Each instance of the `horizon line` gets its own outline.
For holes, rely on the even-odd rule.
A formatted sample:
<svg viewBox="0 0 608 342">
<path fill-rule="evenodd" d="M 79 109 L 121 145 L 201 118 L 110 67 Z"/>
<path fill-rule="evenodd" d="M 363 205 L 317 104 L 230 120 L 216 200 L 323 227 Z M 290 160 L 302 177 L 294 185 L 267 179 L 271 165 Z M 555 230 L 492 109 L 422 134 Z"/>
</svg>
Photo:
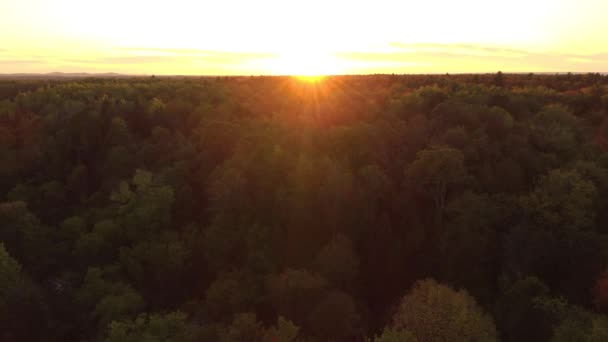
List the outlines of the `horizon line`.
<svg viewBox="0 0 608 342">
<path fill-rule="evenodd" d="M 33 72 L 0 73 L 0 77 L 20 77 L 51 76 L 68 77 L 72 76 L 87 77 L 105 76 L 110 77 L 297 77 L 301 76 L 324 77 L 349 76 L 357 76 L 392 75 L 398 76 L 415 75 L 488 75 L 500 73 L 505 74 L 523 75 L 528 74 L 556 75 L 565 74 L 593 74 L 608 75 L 608 71 L 507 71 L 495 70 L 497 71 L 475 72 L 436 72 L 404 73 L 353 73 L 331 74 L 308 75 L 290 74 L 272 74 L 268 73 L 250 74 L 146 74 L 107 72 L 64 72 L 58 71 L 37 73 Z"/>
</svg>

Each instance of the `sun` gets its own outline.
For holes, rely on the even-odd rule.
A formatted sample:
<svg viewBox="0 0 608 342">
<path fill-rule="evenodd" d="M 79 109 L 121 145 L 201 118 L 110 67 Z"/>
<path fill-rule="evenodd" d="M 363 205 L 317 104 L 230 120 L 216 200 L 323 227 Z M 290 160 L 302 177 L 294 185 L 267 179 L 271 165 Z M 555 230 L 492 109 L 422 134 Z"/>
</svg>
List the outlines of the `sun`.
<svg viewBox="0 0 608 342">
<path fill-rule="evenodd" d="M 276 59 L 271 62 L 270 68 L 274 74 L 283 75 L 290 75 L 302 80 L 312 82 L 318 81 L 327 75 L 343 74 L 344 70 L 339 60 L 332 54 L 320 51 L 304 50 L 292 50 L 280 54 Z"/>
<path fill-rule="evenodd" d="M 317 83 L 322 81 L 326 76 L 327 75 L 294 75 L 295 78 L 301 81 L 309 83 Z"/>
</svg>

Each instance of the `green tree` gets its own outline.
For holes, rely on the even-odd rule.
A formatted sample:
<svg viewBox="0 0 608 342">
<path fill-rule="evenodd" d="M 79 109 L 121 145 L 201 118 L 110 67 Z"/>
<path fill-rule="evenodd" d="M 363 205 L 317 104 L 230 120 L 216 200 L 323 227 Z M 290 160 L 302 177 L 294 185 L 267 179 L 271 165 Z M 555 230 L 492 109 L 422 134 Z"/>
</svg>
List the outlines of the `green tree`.
<svg viewBox="0 0 608 342">
<path fill-rule="evenodd" d="M 555 328 L 550 342 L 593 342 L 608 341 L 608 317 L 604 315 L 594 314 L 583 310 L 579 308 L 574 308 Z"/>
<path fill-rule="evenodd" d="M 187 316 L 183 313 L 179 312 L 172 312 L 164 314 L 142 314 L 133 320 L 113 321 L 109 326 L 108 336 L 103 340 L 106 342 L 181 342 L 197 341 L 196 331 L 187 320 Z"/>
<path fill-rule="evenodd" d="M 214 270 L 228 270 L 232 266 L 242 266 L 246 258 L 246 231 L 251 210 L 245 196 L 247 192 L 247 180 L 239 169 L 231 167 L 222 167 L 215 172 L 211 178 L 207 191 L 210 199 L 209 207 L 214 216 L 211 224 L 206 230 L 205 235 L 206 253 L 209 266 Z"/>
<path fill-rule="evenodd" d="M 504 139 L 513 127 L 513 119 L 509 112 L 499 107 L 492 107 L 486 112 L 482 119 L 484 120 L 485 125 L 485 129 L 489 137 L 496 139 Z"/>
<path fill-rule="evenodd" d="M 456 291 L 431 279 L 426 279 L 416 283 L 412 291 L 403 298 L 393 319 L 394 328 L 410 331 L 418 340 L 431 342 L 448 341 L 497 341 L 498 337 L 495 325 L 491 317 L 482 310 L 473 298 L 464 290 Z"/>
<path fill-rule="evenodd" d="M 262 324 L 257 321 L 257 316 L 253 313 L 241 313 L 234 316 L 232 323 L 220 335 L 220 342 L 238 342 L 243 341 L 262 342 L 264 331 Z"/>
<path fill-rule="evenodd" d="M 289 269 L 281 273 L 268 276 L 267 281 L 267 287 L 269 295 L 277 313 L 283 316 L 301 326 L 305 323 L 309 314 L 325 292 L 327 285 L 327 281 L 322 277 L 318 275 L 310 273 L 304 270 Z"/>
<path fill-rule="evenodd" d="M 497 302 L 496 317 L 503 337 L 505 341 L 546 341 L 550 339 L 554 325 L 559 323 L 565 308 L 565 304 L 562 300 L 551 297 L 548 287 L 536 277 L 529 277 L 519 280 L 505 287 Z"/>
<path fill-rule="evenodd" d="M 593 227 L 595 216 L 594 206 L 597 194 L 595 185 L 581 176 L 577 171 L 556 169 L 541 178 L 539 183 L 530 194 L 521 198 L 521 206 L 536 226 L 554 230 L 559 229 L 574 230 Z"/>
<path fill-rule="evenodd" d="M 372 339 L 368 339 L 368 342 L 419 342 L 419 340 L 410 332 L 406 330 L 400 330 L 392 328 L 386 327 L 379 336 L 377 336 Z"/>
<path fill-rule="evenodd" d="M 143 297 L 129 285 L 123 282 L 113 280 L 108 278 L 100 268 L 88 268 L 82 287 L 76 291 L 76 302 L 91 311 L 91 319 L 99 325 L 104 327 L 112 321 L 131 317 L 141 310 L 144 305 Z"/>
<path fill-rule="evenodd" d="M 308 325 L 312 334 L 324 340 L 333 341 L 340 341 L 358 335 L 358 331 L 360 319 L 354 300 L 351 296 L 345 293 L 337 291 L 333 291 L 326 294 L 318 303 L 309 315 L 308 321 Z"/>
<path fill-rule="evenodd" d="M 145 297 L 150 304 L 164 306 L 177 302 L 187 294 L 186 288 L 193 286 L 188 283 L 188 273 L 190 269 L 191 252 L 185 242 L 181 240 L 177 234 L 168 233 L 152 236 L 148 239 L 142 239 L 130 247 L 121 247 L 120 252 L 120 264 L 131 282 Z"/>
<path fill-rule="evenodd" d="M 267 342 L 296 342 L 300 332 L 300 328 L 290 321 L 281 316 L 278 316 L 276 325 L 266 330 L 264 341 Z"/>
<path fill-rule="evenodd" d="M 20 264 L 8 254 L 3 243 L 0 242 L 0 327 L 2 330 L 0 334 L 0 340 L 5 341 L 28 341 L 39 340 L 43 338 L 44 333 L 48 332 L 47 327 L 48 318 L 46 315 L 46 307 L 39 289 L 26 276 L 23 272 Z"/>
<path fill-rule="evenodd" d="M 504 84 L 504 76 L 502 72 L 500 71 L 498 71 L 495 75 L 493 79 L 493 84 L 499 87 L 502 87 Z"/>
<path fill-rule="evenodd" d="M 25 202 L 18 201 L 16 202 L 0 202 L 0 241 L 4 242 L 11 254 L 21 262 L 28 271 L 28 274 L 35 278 L 48 276 L 56 266 L 59 261 L 55 258 L 56 251 L 53 246 L 53 236 L 50 228 L 43 225 L 35 214 L 31 212 Z"/>
<path fill-rule="evenodd" d="M 532 118 L 531 123 L 531 132 L 530 137 L 535 146 L 540 150 L 544 152 L 551 152 L 556 153 L 560 156 L 566 158 L 573 156 L 576 152 L 579 144 L 579 140 L 580 130 L 577 118 L 565 107 L 561 105 L 551 105 L 545 107 Z"/>
<path fill-rule="evenodd" d="M 0 290 L 1 296 L 4 300 L 8 290 L 15 287 L 19 285 L 22 280 L 21 269 L 21 265 L 14 259 L 9 255 L 5 248 L 3 243 L 0 243 Z"/>
<path fill-rule="evenodd" d="M 359 269 L 359 260 L 354 249 L 353 244 L 349 238 L 339 233 L 320 251 L 317 257 L 316 264 L 320 274 L 339 288 L 346 289 L 355 282 Z"/>
<path fill-rule="evenodd" d="M 136 240 L 148 234 L 158 232 L 167 227 L 171 224 L 172 207 L 175 199 L 174 195 L 174 191 L 170 186 L 162 185 L 159 179 L 154 177 L 152 173 L 144 170 L 138 169 L 130 182 L 121 182 L 118 188 L 111 195 L 111 199 L 118 204 L 118 213 L 121 218 L 121 223 L 125 228 L 125 232 L 127 239 Z"/>
<path fill-rule="evenodd" d="M 204 310 L 209 317 L 217 321 L 225 321 L 233 318 L 234 315 L 240 312 L 245 312 L 253 309 L 259 296 L 259 286 L 252 274 L 244 270 L 234 270 L 236 271 L 224 272 L 219 274 L 216 280 L 212 282 L 206 290 Z"/>
<path fill-rule="evenodd" d="M 437 222 L 441 227 L 444 214 L 448 192 L 452 186 L 464 183 L 467 176 L 467 171 L 464 164 L 464 155 L 460 150 L 445 146 L 433 146 L 417 153 L 416 160 L 405 169 L 405 174 L 411 184 L 432 198 L 435 208 Z"/>
<path fill-rule="evenodd" d="M 493 289 L 501 256 L 498 252 L 500 243 L 498 232 L 504 221 L 509 219 L 508 210 L 499 198 L 467 191 L 450 202 L 446 209 L 446 222 L 445 229 L 442 233 L 440 243 L 442 254 L 442 260 L 441 267 L 443 276 L 453 284 L 467 289 L 480 299 L 493 300 Z M 476 266 L 465 273 L 461 270 L 468 269 L 471 264 Z"/>
</svg>

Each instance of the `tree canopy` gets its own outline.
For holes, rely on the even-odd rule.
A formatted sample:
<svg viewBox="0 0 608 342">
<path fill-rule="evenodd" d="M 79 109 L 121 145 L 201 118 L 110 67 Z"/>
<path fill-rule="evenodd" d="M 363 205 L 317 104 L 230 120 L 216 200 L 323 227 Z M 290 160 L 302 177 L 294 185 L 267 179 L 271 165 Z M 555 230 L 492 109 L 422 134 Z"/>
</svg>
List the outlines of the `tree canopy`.
<svg viewBox="0 0 608 342">
<path fill-rule="evenodd" d="M 496 73 L 469 75 L 401 75 L 329 76 L 312 83 L 289 77 L 143 77 L 39 79 L 0 78 L 0 341 L 138 341 L 379 342 L 492 341 L 521 342 L 606 341 L 608 308 L 608 76 L 596 74 L 536 75 Z"/>
</svg>

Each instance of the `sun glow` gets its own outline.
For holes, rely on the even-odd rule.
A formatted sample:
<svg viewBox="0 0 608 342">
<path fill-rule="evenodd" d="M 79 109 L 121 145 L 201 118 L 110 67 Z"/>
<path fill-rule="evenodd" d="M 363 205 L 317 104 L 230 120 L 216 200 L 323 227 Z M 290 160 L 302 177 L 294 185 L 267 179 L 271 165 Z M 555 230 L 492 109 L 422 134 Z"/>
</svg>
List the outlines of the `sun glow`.
<svg viewBox="0 0 608 342">
<path fill-rule="evenodd" d="M 109 0 L 94 3 L 75 0 L 0 0 L 0 73 L 39 72 L 116 72 L 130 74 L 204 75 L 307 75 L 386 73 L 442 73 L 514 71 L 521 72 L 559 71 L 602 72 L 608 70 L 608 44 L 606 39 L 608 0 L 514 0 L 501 2 L 482 0 L 450 1 L 446 0 L 410 1 L 380 0 L 374 1 L 320 0 L 298 1 L 262 0 L 249 1 L 241 0 L 213 1 L 177 0 L 170 2 L 158 0 Z"/>
<path fill-rule="evenodd" d="M 324 75 L 297 75 L 295 76 L 298 80 L 303 81 L 309 83 L 317 83 L 322 81 L 326 76 Z"/>
<path fill-rule="evenodd" d="M 269 62 L 269 68 L 273 74 L 284 75 L 290 75 L 295 76 L 302 80 L 314 82 L 319 80 L 326 75 L 333 75 L 343 73 L 345 69 L 340 60 L 331 54 L 320 51 L 308 50 L 298 50 L 279 54 L 279 57 Z"/>
</svg>

